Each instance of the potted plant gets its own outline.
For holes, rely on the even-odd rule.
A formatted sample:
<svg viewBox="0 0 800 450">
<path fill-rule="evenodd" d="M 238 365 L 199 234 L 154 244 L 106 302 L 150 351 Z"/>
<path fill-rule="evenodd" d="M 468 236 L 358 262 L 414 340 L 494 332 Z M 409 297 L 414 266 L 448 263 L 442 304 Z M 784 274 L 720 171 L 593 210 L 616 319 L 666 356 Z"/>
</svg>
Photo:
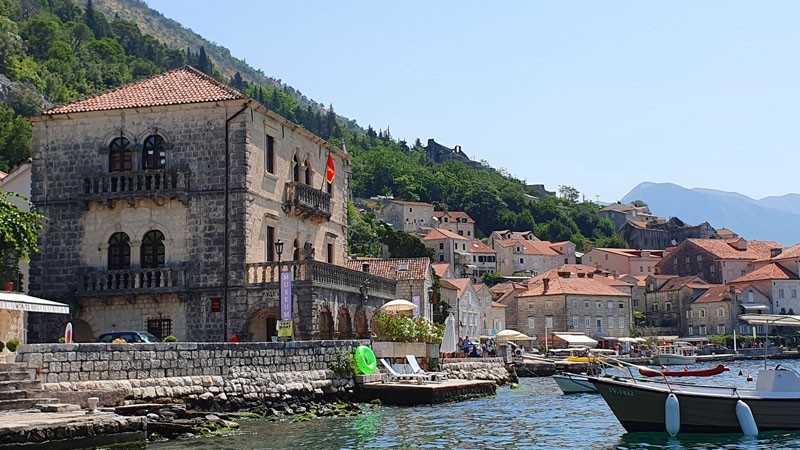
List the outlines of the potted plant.
<svg viewBox="0 0 800 450">
<path fill-rule="evenodd" d="M 6 362 L 12 363 L 16 361 L 16 350 L 20 343 L 20 341 L 16 339 L 13 339 L 8 341 L 5 345 L 10 353 L 6 357 Z"/>
</svg>

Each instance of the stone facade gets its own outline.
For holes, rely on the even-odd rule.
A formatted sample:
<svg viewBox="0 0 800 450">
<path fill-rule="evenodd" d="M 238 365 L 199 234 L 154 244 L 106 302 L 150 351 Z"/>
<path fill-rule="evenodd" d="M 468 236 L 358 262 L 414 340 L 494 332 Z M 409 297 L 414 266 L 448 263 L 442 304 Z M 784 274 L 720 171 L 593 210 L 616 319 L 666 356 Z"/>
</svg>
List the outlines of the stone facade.
<svg viewBox="0 0 800 450">
<path fill-rule="evenodd" d="M 380 218 L 392 226 L 394 230 L 403 231 L 409 233 L 423 233 L 432 228 L 432 218 L 434 211 L 434 206 L 428 203 L 392 200 L 380 211 Z"/>
<path fill-rule="evenodd" d="M 242 339 L 271 339 L 279 316 L 277 240 L 283 241 L 282 266 L 294 274 L 292 302 L 295 338 L 311 339 L 323 336 L 352 336 L 357 315 L 369 321 L 377 307 L 394 296 L 394 283 L 379 277 L 354 273 L 343 267 L 347 244 L 346 202 L 350 196 L 350 158 L 344 152 L 247 98 L 234 100 L 45 115 L 33 120 L 32 200 L 48 219 L 40 235 L 40 252 L 33 257 L 29 283 L 33 295 L 72 304 L 77 336 L 96 337 L 99 333 L 126 328 L 176 335 L 180 341 L 221 341 L 235 333 Z M 66 319 L 31 313 L 29 342 L 49 342 L 61 335 Z M 162 169 L 145 169 L 144 144 L 154 138 L 163 140 Z M 114 146 L 120 139 L 130 144 L 130 164 L 125 171 L 112 170 Z M 109 263 L 122 246 L 130 255 L 122 270 Z M 324 181 L 328 155 L 333 159 L 336 173 L 332 185 Z M 144 264 L 145 255 L 160 250 L 164 252 L 160 264 Z M 372 287 L 368 296 L 362 289 L 368 283 Z M 119 245 L 120 235 L 128 242 Z"/>
</svg>

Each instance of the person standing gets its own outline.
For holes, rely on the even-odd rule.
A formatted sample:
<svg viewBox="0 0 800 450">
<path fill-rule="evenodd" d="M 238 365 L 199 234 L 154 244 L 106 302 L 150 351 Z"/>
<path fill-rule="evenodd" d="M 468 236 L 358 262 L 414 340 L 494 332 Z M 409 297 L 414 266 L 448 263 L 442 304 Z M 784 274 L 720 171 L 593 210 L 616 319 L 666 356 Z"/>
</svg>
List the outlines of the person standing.
<svg viewBox="0 0 800 450">
<path fill-rule="evenodd" d="M 471 343 L 468 336 L 465 336 L 463 343 L 463 350 L 465 354 L 465 356 L 468 356 L 470 352 L 472 344 Z"/>
</svg>

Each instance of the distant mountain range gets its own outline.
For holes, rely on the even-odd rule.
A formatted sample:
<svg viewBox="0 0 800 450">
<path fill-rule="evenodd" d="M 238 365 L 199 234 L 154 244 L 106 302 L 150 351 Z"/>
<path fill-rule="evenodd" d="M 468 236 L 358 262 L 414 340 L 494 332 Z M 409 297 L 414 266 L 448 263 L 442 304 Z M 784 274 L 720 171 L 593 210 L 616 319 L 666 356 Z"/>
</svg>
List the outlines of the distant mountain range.
<svg viewBox="0 0 800 450">
<path fill-rule="evenodd" d="M 765 240 L 773 240 L 788 246 L 800 243 L 800 194 L 789 194 L 757 200 L 738 193 L 699 188 L 688 189 L 675 184 L 646 182 L 638 185 L 622 199 L 623 204 L 642 199 L 649 207 L 652 214 L 664 217 L 677 217 L 688 224 L 696 224 L 707 221 L 715 228 L 728 228 L 746 239 Z"/>
</svg>

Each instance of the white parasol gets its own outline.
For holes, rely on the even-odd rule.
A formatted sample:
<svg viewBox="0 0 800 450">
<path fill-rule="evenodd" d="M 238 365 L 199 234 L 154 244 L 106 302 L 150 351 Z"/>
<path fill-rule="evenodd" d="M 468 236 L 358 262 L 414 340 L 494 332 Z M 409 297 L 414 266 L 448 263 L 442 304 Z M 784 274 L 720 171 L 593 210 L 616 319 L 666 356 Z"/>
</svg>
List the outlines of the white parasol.
<svg viewBox="0 0 800 450">
<path fill-rule="evenodd" d="M 455 320 L 452 314 L 450 314 L 445 321 L 445 329 L 442 342 L 440 346 L 440 353 L 453 353 L 457 351 L 457 340 L 455 324 Z"/>
<path fill-rule="evenodd" d="M 496 338 L 503 339 L 507 339 L 521 335 L 523 334 L 521 332 L 511 329 L 505 329 L 498 332 L 495 336 Z"/>
<path fill-rule="evenodd" d="M 410 311 L 418 307 L 415 304 L 407 300 L 403 299 L 397 299 L 388 302 L 379 308 L 384 311 Z"/>
</svg>

